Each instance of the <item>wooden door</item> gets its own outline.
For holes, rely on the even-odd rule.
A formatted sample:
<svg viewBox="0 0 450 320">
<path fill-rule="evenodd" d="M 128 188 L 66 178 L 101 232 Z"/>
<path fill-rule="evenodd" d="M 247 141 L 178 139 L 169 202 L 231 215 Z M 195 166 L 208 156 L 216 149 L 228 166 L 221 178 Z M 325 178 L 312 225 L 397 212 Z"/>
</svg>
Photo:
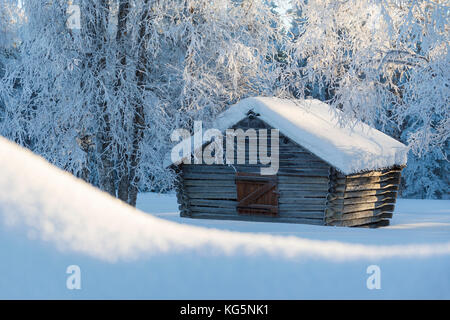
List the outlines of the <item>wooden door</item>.
<svg viewBox="0 0 450 320">
<path fill-rule="evenodd" d="M 274 216 L 278 214 L 278 199 L 277 180 L 277 176 L 266 176 L 250 173 L 236 173 L 237 199 L 238 203 L 237 210 L 239 214 L 264 215 Z"/>
</svg>

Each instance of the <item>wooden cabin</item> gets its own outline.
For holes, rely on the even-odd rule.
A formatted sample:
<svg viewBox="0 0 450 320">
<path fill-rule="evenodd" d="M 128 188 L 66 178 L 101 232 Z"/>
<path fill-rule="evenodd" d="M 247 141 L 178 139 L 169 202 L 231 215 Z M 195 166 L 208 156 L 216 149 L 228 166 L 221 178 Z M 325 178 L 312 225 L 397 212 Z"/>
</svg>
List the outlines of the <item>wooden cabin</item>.
<svg viewBox="0 0 450 320">
<path fill-rule="evenodd" d="M 230 144 L 225 136 L 215 138 L 223 140 L 223 154 L 215 151 L 216 163 L 208 164 L 193 160 L 193 155 L 201 155 L 216 140 L 201 140 L 200 147 L 193 148 L 190 156 L 178 154 L 179 158 L 173 157 L 165 164 L 172 167 L 178 172 L 177 195 L 181 217 L 296 223 L 335 226 L 347 226 L 376 227 L 388 225 L 394 210 L 402 169 L 406 164 L 407 150 L 404 145 L 381 132 L 364 124 L 341 125 L 337 114 L 328 105 L 317 100 L 291 100 L 258 97 L 245 99 L 223 112 L 211 125 L 217 132 L 226 133 L 228 128 L 245 132 L 249 129 L 259 132 L 267 131 L 266 147 L 273 158 L 278 157 L 278 170 L 272 174 L 262 174 L 262 168 L 269 168 L 269 164 L 254 161 L 255 149 L 250 147 L 251 141 L 255 142 L 255 136 L 250 134 L 245 137 L 245 161 L 237 159 L 238 150 L 242 150 L 242 144 L 237 146 L 237 138 Z M 185 146 L 192 145 L 192 138 Z"/>
</svg>

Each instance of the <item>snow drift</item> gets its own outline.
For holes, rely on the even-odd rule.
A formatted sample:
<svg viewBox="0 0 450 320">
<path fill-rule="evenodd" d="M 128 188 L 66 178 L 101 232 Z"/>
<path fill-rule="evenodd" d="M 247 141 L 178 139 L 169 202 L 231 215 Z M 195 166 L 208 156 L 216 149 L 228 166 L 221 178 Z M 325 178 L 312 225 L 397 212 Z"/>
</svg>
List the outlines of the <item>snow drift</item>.
<svg viewBox="0 0 450 320">
<path fill-rule="evenodd" d="M 65 252 L 77 252 L 108 261 L 143 257 L 168 252 L 174 253 L 189 250 L 204 254 L 239 255 L 269 254 L 286 258 L 313 257 L 337 260 L 385 258 L 400 257 L 421 257 L 450 254 L 450 243 L 433 244 L 381 246 L 350 244 L 334 241 L 309 240 L 296 237 L 286 237 L 263 234 L 242 233 L 183 225 L 154 217 L 133 208 L 62 171 L 52 166 L 41 158 L 0 137 L 0 217 L 0 221 L 10 227 L 21 229 L 33 238 L 49 242 Z"/>
</svg>

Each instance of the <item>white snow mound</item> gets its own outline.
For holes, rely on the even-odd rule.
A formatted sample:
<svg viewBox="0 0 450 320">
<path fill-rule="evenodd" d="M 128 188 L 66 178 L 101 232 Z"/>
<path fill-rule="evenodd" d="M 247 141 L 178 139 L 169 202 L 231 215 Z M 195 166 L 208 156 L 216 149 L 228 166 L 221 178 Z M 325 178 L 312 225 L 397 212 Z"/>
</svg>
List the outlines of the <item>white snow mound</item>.
<svg viewBox="0 0 450 320">
<path fill-rule="evenodd" d="M 87 184 L 71 175 L 51 165 L 43 159 L 0 136 L 0 228 L 1 232 L 19 230 L 33 239 L 48 242 L 66 252 L 77 252 L 108 261 L 145 257 L 156 254 L 193 250 L 201 254 L 245 255 L 266 254 L 287 258 L 312 257 L 334 260 L 345 260 L 406 257 L 420 257 L 450 254 L 450 243 L 431 244 L 383 245 L 368 245 L 352 244 L 335 241 L 310 240 L 292 236 L 278 236 L 263 234 L 235 232 L 185 225 L 158 218 L 135 209 Z"/>
</svg>

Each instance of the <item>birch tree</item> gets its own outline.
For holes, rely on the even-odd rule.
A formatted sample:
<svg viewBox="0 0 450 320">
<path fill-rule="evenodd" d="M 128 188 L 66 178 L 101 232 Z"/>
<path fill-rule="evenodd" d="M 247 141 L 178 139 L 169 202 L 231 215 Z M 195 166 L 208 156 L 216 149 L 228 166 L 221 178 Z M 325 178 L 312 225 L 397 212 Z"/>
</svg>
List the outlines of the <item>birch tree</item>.
<svg viewBox="0 0 450 320">
<path fill-rule="evenodd" d="M 348 0 L 344 1 L 326 0 L 294 0 L 294 7 L 301 17 L 297 17 L 299 32 L 290 46 L 291 60 L 290 67 L 286 68 L 282 94 L 293 93 L 300 97 L 309 95 L 330 103 L 343 112 L 342 122 L 361 120 L 376 127 L 407 144 L 411 149 L 408 166 L 404 172 L 406 187 L 403 194 L 407 196 L 430 197 L 448 197 L 449 110 L 450 101 L 449 78 L 450 61 L 449 56 L 449 1 L 431 0 Z"/>
</svg>

